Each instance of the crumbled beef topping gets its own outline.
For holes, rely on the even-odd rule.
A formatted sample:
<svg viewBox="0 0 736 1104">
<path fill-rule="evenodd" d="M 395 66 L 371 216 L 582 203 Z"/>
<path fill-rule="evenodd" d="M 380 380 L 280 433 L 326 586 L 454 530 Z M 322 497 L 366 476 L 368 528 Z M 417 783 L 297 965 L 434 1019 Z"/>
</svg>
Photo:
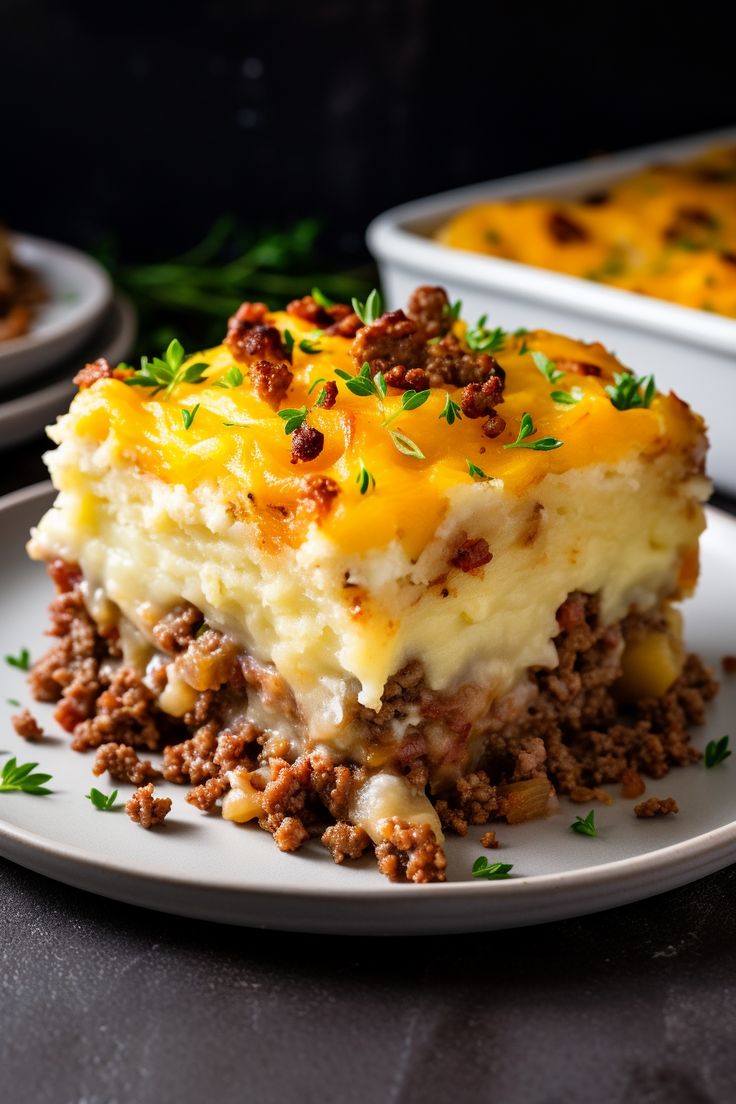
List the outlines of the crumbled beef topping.
<svg viewBox="0 0 736 1104">
<path fill-rule="evenodd" d="M 405 880 L 416 883 L 442 882 L 446 880 L 445 870 L 447 865 L 445 855 L 435 836 L 433 829 L 428 824 L 411 824 L 395 816 L 385 821 L 382 828 L 384 839 L 375 848 L 379 871 L 393 881 Z"/>
<path fill-rule="evenodd" d="M 365 362 L 370 365 L 372 376 L 380 371 L 387 375 L 393 368 L 401 367 L 405 371 L 414 368 L 423 368 L 426 355 L 426 340 L 419 324 L 406 316 L 402 309 L 384 313 L 373 324 L 360 328 L 351 346 L 351 355 L 358 371 Z"/>
<path fill-rule="evenodd" d="M 174 654 L 187 648 L 196 635 L 198 629 L 203 623 L 203 615 L 195 606 L 188 602 L 183 602 L 178 604 L 154 625 L 152 631 L 154 638 L 162 650 L 170 654 Z"/>
<path fill-rule="evenodd" d="M 469 383 L 464 387 L 461 397 L 461 407 L 463 415 L 470 419 L 476 419 L 488 415 L 496 415 L 495 406 L 503 401 L 504 382 L 499 375 L 493 375 L 482 383 Z"/>
<path fill-rule="evenodd" d="M 280 334 L 276 328 L 265 323 L 268 308 L 262 303 L 251 303 L 247 302 L 242 304 L 238 310 L 228 321 L 228 328 L 224 343 L 237 361 L 244 361 L 252 358 L 286 362 L 289 358 Z"/>
<path fill-rule="evenodd" d="M 291 434 L 291 464 L 313 461 L 324 450 L 324 434 L 313 426 L 302 424 Z"/>
<path fill-rule="evenodd" d="M 623 772 L 620 780 L 621 792 L 621 796 L 626 799 L 633 799 L 639 797 L 645 793 L 646 789 L 646 785 L 641 775 L 633 767 L 627 767 Z"/>
<path fill-rule="evenodd" d="M 640 803 L 634 807 L 634 812 L 637 818 L 650 818 L 672 814 L 676 814 L 680 811 L 677 802 L 671 797 L 664 798 L 652 797 Z"/>
<path fill-rule="evenodd" d="M 327 476 L 317 475 L 311 475 L 306 478 L 304 489 L 300 497 L 310 502 L 316 515 L 319 524 L 327 517 L 331 510 L 334 502 L 340 492 L 340 488 L 336 481 Z"/>
<path fill-rule="evenodd" d="M 273 839 L 278 847 L 282 852 L 293 852 L 299 849 L 309 838 L 309 832 L 301 820 L 297 817 L 287 816 L 282 819 L 272 830 Z"/>
<path fill-rule="evenodd" d="M 481 835 L 480 842 L 484 848 L 493 849 L 498 849 L 500 845 L 496 835 L 496 831 L 490 830 Z"/>
<path fill-rule="evenodd" d="M 106 358 L 102 357 L 93 362 L 85 364 L 83 368 L 74 376 L 73 383 L 81 390 L 89 388 L 100 379 L 109 378 L 122 378 L 122 373 L 112 367 Z"/>
<path fill-rule="evenodd" d="M 496 817 L 502 810 L 502 804 L 498 795 L 496 786 L 491 784 L 486 771 L 478 770 L 458 779 L 453 790 L 448 793 L 446 797 L 436 802 L 436 809 L 443 827 L 449 828 L 463 836 L 467 833 L 468 825 L 483 825 Z"/>
<path fill-rule="evenodd" d="M 167 745 L 163 751 L 163 774 L 166 780 L 177 783 L 188 782 L 195 786 L 219 773 L 219 768 L 214 762 L 214 757 L 218 749 L 217 734 L 217 724 L 209 722 L 197 730 L 191 738 L 180 743 Z"/>
<path fill-rule="evenodd" d="M 230 788 L 230 782 L 224 777 L 212 777 L 202 784 L 190 790 L 186 797 L 187 802 L 204 812 L 209 812 L 215 807 L 217 802 Z"/>
<path fill-rule="evenodd" d="M 439 342 L 426 346 L 426 362 L 424 366 L 432 387 L 442 387 L 450 384 L 462 388 L 469 383 L 482 382 L 495 374 L 505 383 L 505 371 L 489 353 L 471 351 L 465 348 L 457 337 L 450 334 Z"/>
<path fill-rule="evenodd" d="M 108 687 L 101 692 L 93 704 L 94 715 L 74 725 L 72 747 L 76 750 L 84 750 L 97 747 L 108 742 L 122 743 L 155 750 L 160 742 L 160 732 L 154 694 L 142 681 L 140 675 L 131 668 L 123 667 L 116 670 Z"/>
<path fill-rule="evenodd" d="M 491 562 L 492 556 L 488 543 L 484 538 L 465 539 L 456 550 L 450 561 L 451 565 L 466 573 L 470 573 Z"/>
<path fill-rule="evenodd" d="M 609 806 L 613 804 L 614 800 L 612 796 L 606 791 L 598 787 L 578 786 L 574 786 L 570 791 L 568 795 L 569 799 L 575 803 L 588 803 L 592 801 L 597 801 Z"/>
<path fill-rule="evenodd" d="M 186 650 L 179 655 L 175 661 L 175 670 L 190 686 L 199 691 L 215 690 L 230 680 L 237 666 L 238 646 L 234 640 L 209 627 L 191 640 Z"/>
<path fill-rule="evenodd" d="M 326 828 L 321 837 L 321 841 L 330 852 L 336 864 L 342 864 L 346 859 L 358 859 L 370 845 L 371 839 L 362 827 L 343 822 L 338 822 Z"/>
<path fill-rule="evenodd" d="M 736 655 L 724 655 L 721 660 L 723 671 L 728 674 L 736 674 Z"/>
<path fill-rule="evenodd" d="M 249 373 L 252 384 L 261 400 L 267 403 L 272 409 L 277 410 L 287 394 L 293 378 L 293 374 L 286 363 L 276 363 L 267 359 L 259 359 L 250 366 Z"/>
<path fill-rule="evenodd" d="M 416 288 L 409 298 L 406 314 L 420 324 L 425 335 L 425 339 L 433 339 L 437 337 L 443 337 L 451 329 L 453 320 L 450 311 L 450 304 L 445 290 L 441 287 L 421 286 Z"/>
<path fill-rule="evenodd" d="M 324 396 L 320 405 L 323 409 L 328 410 L 334 408 L 338 394 L 338 388 L 335 381 L 326 381 L 323 386 Z"/>
<path fill-rule="evenodd" d="M 154 787 L 152 782 L 136 790 L 126 804 L 125 809 L 130 819 L 146 829 L 162 824 L 170 811 L 172 802 L 170 798 L 158 798 L 154 796 Z"/>
<path fill-rule="evenodd" d="M 504 418 L 496 413 L 489 417 L 482 427 L 483 434 L 490 439 L 494 439 L 499 436 L 506 429 L 506 423 Z"/>
<path fill-rule="evenodd" d="M 44 733 L 42 728 L 27 708 L 24 708 L 20 713 L 11 716 L 11 722 L 15 731 L 18 736 L 27 741 L 32 743 L 42 741 Z"/>
<path fill-rule="evenodd" d="M 324 330 L 327 334 L 348 337 L 353 337 L 362 324 L 360 320 L 351 307 L 343 303 L 334 303 L 327 307 L 323 307 L 309 294 L 301 299 L 290 302 L 286 308 L 287 312 L 311 324 L 316 328 Z"/>
<path fill-rule="evenodd" d="M 102 745 L 97 749 L 92 771 L 94 775 L 99 776 L 107 771 L 112 780 L 119 782 L 129 782 L 135 785 L 140 786 L 150 781 L 161 777 L 161 772 L 154 768 L 150 761 L 140 759 L 133 748 L 125 744 L 110 742 Z"/>
<path fill-rule="evenodd" d="M 589 236 L 587 230 L 568 215 L 561 211 L 551 212 L 548 221 L 548 227 L 550 234 L 554 240 L 562 244 L 575 243 L 587 241 Z"/>
<path fill-rule="evenodd" d="M 242 721 L 235 722 L 232 726 L 221 731 L 217 738 L 216 750 L 211 761 L 224 773 L 245 765 L 250 765 L 251 754 L 261 734 L 260 730 L 250 723 Z"/>
</svg>

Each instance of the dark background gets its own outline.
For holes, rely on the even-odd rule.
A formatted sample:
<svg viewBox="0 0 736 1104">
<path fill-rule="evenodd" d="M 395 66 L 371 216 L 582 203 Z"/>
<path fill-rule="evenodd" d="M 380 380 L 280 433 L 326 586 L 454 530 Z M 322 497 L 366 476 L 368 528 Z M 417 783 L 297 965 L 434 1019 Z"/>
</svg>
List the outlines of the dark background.
<svg viewBox="0 0 736 1104">
<path fill-rule="evenodd" d="M 214 0 L 208 4 L 131 1 L 122 6 L 91 0 L 0 0 L 0 102 L 4 107 L 0 215 L 12 227 L 91 247 L 112 233 L 127 259 L 145 260 L 168 255 L 199 240 L 219 214 L 233 213 L 248 223 L 282 223 L 294 217 L 317 214 L 327 219 L 331 251 L 359 258 L 366 221 L 391 204 L 465 183 L 733 123 L 735 115 L 733 28 L 725 25 L 727 4 L 538 4 L 420 0 Z"/>
</svg>

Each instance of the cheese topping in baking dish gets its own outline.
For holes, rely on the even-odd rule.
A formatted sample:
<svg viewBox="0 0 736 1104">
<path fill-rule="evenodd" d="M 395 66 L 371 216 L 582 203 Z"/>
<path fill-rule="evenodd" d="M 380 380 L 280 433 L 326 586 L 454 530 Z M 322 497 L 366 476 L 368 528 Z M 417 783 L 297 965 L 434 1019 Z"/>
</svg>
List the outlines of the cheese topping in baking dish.
<svg viewBox="0 0 736 1104">
<path fill-rule="evenodd" d="M 437 233 L 438 239 L 447 245 L 581 277 L 731 317 L 736 317 L 736 147 L 714 150 L 685 163 L 656 165 L 623 179 L 604 190 L 573 201 L 551 197 L 523 198 L 480 203 L 453 216 Z"/>
</svg>

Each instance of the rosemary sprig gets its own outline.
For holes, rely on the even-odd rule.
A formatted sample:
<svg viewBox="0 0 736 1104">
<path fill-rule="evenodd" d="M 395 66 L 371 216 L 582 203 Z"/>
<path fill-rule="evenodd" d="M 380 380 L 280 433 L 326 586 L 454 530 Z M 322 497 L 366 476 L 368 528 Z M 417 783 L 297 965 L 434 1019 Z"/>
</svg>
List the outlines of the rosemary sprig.
<svg viewBox="0 0 736 1104">
<path fill-rule="evenodd" d="M 536 451 L 550 451 L 562 447 L 564 442 L 554 437 L 543 437 L 531 442 L 527 439 L 536 432 L 531 414 L 523 412 L 518 435 L 516 441 L 504 445 L 504 449 L 519 448 L 527 448 Z"/>
</svg>

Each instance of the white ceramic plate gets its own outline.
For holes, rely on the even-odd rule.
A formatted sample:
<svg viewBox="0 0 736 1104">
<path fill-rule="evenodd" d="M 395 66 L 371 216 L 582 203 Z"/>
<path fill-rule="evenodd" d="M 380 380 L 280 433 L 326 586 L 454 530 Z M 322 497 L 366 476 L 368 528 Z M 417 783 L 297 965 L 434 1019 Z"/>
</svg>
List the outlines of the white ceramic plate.
<svg viewBox="0 0 736 1104">
<path fill-rule="evenodd" d="M 19 337 L 0 342 L 0 387 L 40 373 L 80 346 L 93 330 L 110 304 L 113 292 L 109 276 L 99 263 L 83 253 L 66 245 L 22 234 L 11 234 L 10 239 L 14 257 L 34 272 L 45 288 L 49 298 L 39 306 L 29 332 Z"/>
<path fill-rule="evenodd" d="M 72 379 L 85 362 L 104 356 L 114 364 L 127 357 L 135 338 L 136 330 L 135 312 L 128 298 L 118 292 L 101 322 L 81 348 L 47 379 L 36 381 L 36 389 L 28 392 L 16 388 L 0 397 L 0 450 L 12 447 L 41 433 L 45 426 L 53 422 L 57 416 L 66 410 L 76 389 Z"/>
<path fill-rule="evenodd" d="M 672 389 L 704 415 L 711 430 L 710 472 L 719 486 L 736 494 L 736 435 L 733 431 L 731 412 L 736 402 L 736 320 L 537 267 L 448 247 L 431 239 L 433 231 L 455 212 L 485 199 L 511 199 L 530 195 L 577 196 L 604 189 L 616 180 L 651 164 L 685 159 L 710 148 L 736 143 L 736 129 L 729 129 L 463 188 L 402 205 L 379 216 L 367 229 L 367 242 L 377 261 L 389 307 L 401 307 L 418 284 L 442 284 L 463 301 L 463 315 L 471 321 L 486 312 L 493 325 L 546 329 L 604 343 L 641 376 L 654 371 L 661 390 Z"/>
<path fill-rule="evenodd" d="M 40 745 L 26 745 L 5 722 L 0 748 L 24 761 L 34 759 L 52 776 L 53 795 L 0 794 L 0 853 L 13 861 L 69 884 L 141 906 L 222 922 L 280 929 L 348 934 L 399 934 L 473 931 L 529 924 L 592 912 L 640 899 L 701 877 L 736 860 L 734 805 L 736 755 L 713 771 L 696 764 L 648 786 L 649 795 L 674 796 L 682 809 L 678 816 L 640 822 L 632 815 L 633 802 L 618 800 L 612 807 L 596 806 L 600 839 L 585 838 L 570 831 L 571 820 L 587 808 L 564 803 L 550 818 L 512 827 L 496 825 L 502 849 L 485 853 L 478 842 L 483 829 L 473 829 L 465 839 L 449 839 L 449 883 L 429 886 L 393 885 L 380 876 L 369 858 L 337 868 L 316 839 L 295 855 L 280 854 L 268 835 L 254 826 L 238 826 L 198 812 L 184 802 L 185 787 L 161 785 L 175 802 L 164 827 L 146 832 L 130 822 L 124 812 L 98 813 L 83 796 L 93 783 L 109 793 L 108 780 L 91 777 L 91 758 L 72 753 L 50 720 L 51 708 L 32 705 L 33 712 L 55 733 Z M 36 657 L 49 642 L 42 637 L 51 587 L 41 567 L 26 560 L 23 548 L 28 530 L 51 500 L 47 484 L 0 499 L 0 517 L 5 547 L 0 626 L 0 656 L 27 646 Z M 724 653 L 736 653 L 736 520 L 712 510 L 703 544 L 703 577 L 698 596 L 687 607 L 688 643 L 716 664 Z M 736 712 L 736 679 L 731 675 L 696 740 L 699 745 L 728 731 Z M 480 854 L 513 864 L 513 877 L 503 882 L 471 881 L 471 862 Z M 22 673 L 2 664 L 0 711 L 13 712 L 6 698 L 30 702 Z"/>
</svg>

